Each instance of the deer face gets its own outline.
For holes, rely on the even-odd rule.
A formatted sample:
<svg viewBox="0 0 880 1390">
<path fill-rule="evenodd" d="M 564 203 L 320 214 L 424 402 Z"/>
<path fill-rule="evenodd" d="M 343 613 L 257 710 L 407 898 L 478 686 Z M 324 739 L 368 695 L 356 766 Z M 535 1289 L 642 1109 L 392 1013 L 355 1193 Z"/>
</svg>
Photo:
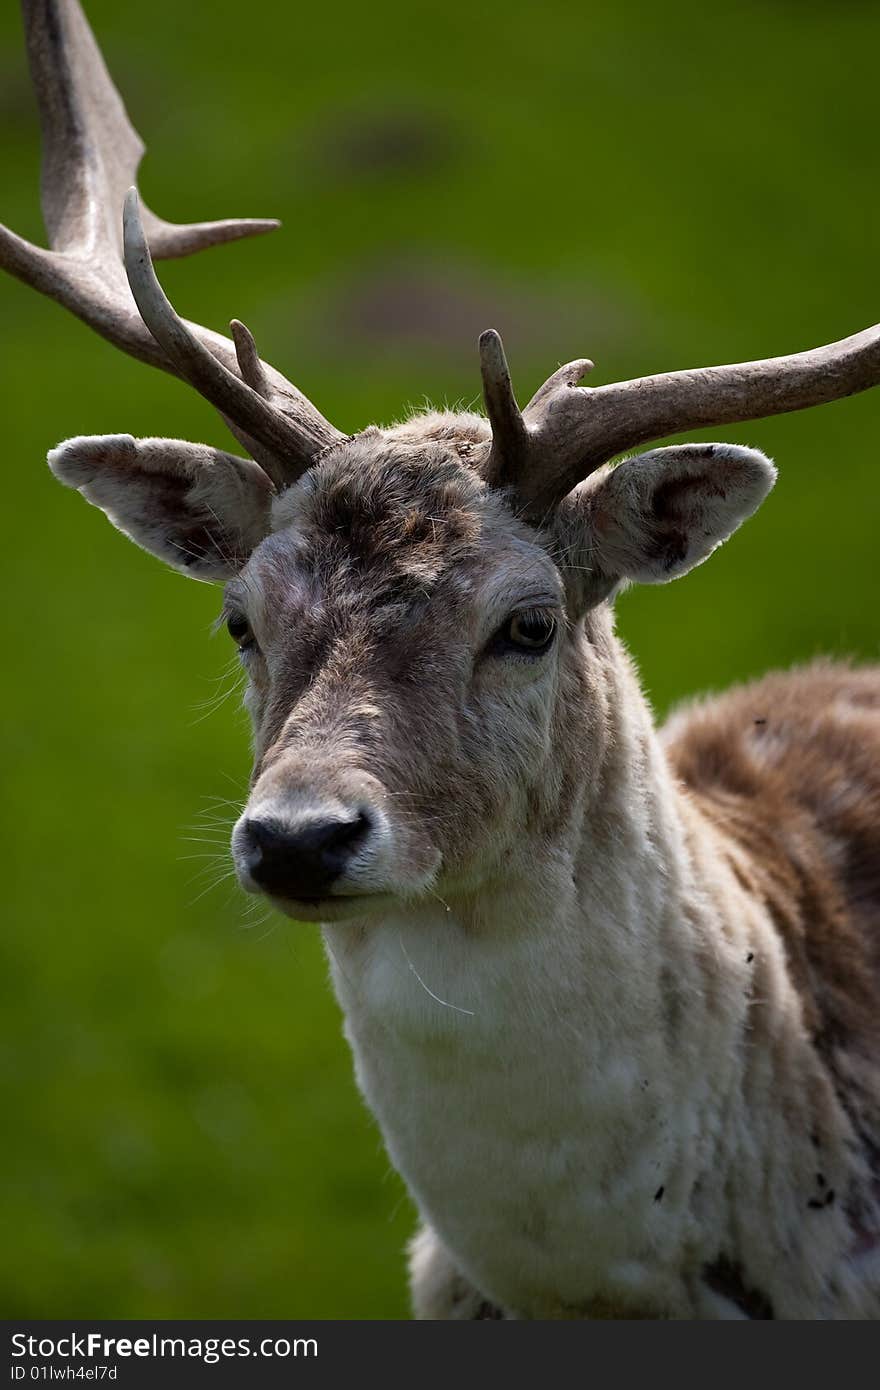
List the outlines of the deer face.
<svg viewBox="0 0 880 1390">
<path fill-rule="evenodd" d="M 491 484 L 488 424 L 478 416 L 436 414 L 335 444 L 285 489 L 275 492 L 257 464 L 197 445 L 114 436 L 69 441 L 49 457 L 56 474 L 102 508 L 133 539 L 195 577 L 228 579 L 223 613 L 248 675 L 247 703 L 254 725 L 255 760 L 250 798 L 232 836 L 238 879 L 247 890 L 265 893 L 293 916 L 325 921 L 367 914 L 394 898 L 472 890 L 521 863 L 528 844 L 556 838 L 602 756 L 603 708 L 608 706 L 606 626 L 596 616 L 623 580 L 670 580 L 704 559 L 763 500 L 775 473 L 763 455 L 737 446 L 696 445 L 656 450 L 593 473 L 538 524 L 520 519 L 516 490 Z"/>
<path fill-rule="evenodd" d="M 520 836 L 550 751 L 561 651 L 567 637 L 564 586 L 558 569 L 533 529 L 519 523 L 450 442 L 390 440 L 374 432 L 336 450 L 274 504 L 273 533 L 257 547 L 241 573 L 227 585 L 224 612 L 248 675 L 247 703 L 255 726 L 255 760 L 251 795 L 233 836 L 234 860 L 243 887 L 267 893 L 294 916 L 336 920 L 379 907 L 389 899 L 474 883 L 495 871 L 506 848 Z"/>
</svg>

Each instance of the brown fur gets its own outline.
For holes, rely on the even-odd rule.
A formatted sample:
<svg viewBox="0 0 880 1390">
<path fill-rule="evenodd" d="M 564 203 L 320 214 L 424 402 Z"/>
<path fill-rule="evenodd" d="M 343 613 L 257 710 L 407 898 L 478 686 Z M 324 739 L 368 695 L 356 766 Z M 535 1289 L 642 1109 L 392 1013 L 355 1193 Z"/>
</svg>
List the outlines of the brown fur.
<svg viewBox="0 0 880 1390">
<path fill-rule="evenodd" d="M 804 1026 L 874 1170 L 875 1194 L 880 1193 L 880 1088 L 875 1067 L 880 1050 L 880 670 L 819 663 L 798 671 L 775 674 L 677 714 L 665 732 L 669 759 L 700 811 L 709 818 L 727 843 L 731 866 L 740 884 L 765 904 L 785 946 L 790 975 L 802 1002 Z M 821 1171 L 822 1134 L 818 1130 L 810 1136 L 817 1152 L 817 1189 L 804 1203 L 812 1211 L 836 1199 Z M 861 1232 L 861 1199 L 852 1191 L 845 1198 L 857 1238 Z M 762 962 L 749 958 L 758 976 Z"/>
</svg>

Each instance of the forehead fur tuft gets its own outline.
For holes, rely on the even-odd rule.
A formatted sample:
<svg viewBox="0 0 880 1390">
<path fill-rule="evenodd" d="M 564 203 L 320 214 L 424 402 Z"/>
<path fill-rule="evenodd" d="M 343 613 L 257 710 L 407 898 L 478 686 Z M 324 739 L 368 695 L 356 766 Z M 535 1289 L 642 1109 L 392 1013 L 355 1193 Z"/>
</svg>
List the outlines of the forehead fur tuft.
<svg viewBox="0 0 880 1390">
<path fill-rule="evenodd" d="M 487 423 L 478 416 L 431 412 L 384 431 L 373 427 L 336 448 L 273 505 L 273 532 L 295 530 L 301 557 L 319 565 L 325 572 L 353 566 L 392 581 L 408 576 L 419 583 L 430 583 L 474 555 L 487 522 L 494 519 L 502 504 L 487 489 L 477 467 L 489 437 Z"/>
<path fill-rule="evenodd" d="M 501 504 L 488 490 L 476 467 L 489 438 L 487 422 L 480 417 L 433 411 L 384 431 L 373 427 L 335 449 L 273 504 L 272 532 L 296 530 L 300 556 L 328 568 L 354 565 L 364 571 L 384 571 L 386 578 L 410 577 L 428 583 L 473 555 L 489 518 L 494 518 Z"/>
</svg>

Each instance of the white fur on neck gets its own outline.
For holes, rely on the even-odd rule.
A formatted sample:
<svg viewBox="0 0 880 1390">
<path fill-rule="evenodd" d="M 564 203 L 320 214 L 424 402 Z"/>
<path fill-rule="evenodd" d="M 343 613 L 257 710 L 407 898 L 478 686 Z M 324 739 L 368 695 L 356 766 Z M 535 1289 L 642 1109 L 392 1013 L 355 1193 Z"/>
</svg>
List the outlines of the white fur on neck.
<svg viewBox="0 0 880 1390">
<path fill-rule="evenodd" d="M 748 1251 L 749 1277 L 773 1296 L 777 1317 L 815 1316 L 832 1268 L 846 1303 L 846 1279 L 839 1269 L 849 1236 L 842 1213 L 806 1229 L 791 1175 L 803 1168 L 803 1190 L 808 1192 L 814 1160 L 806 1140 L 817 1088 L 809 1048 L 801 1047 L 800 1006 L 788 982 L 780 941 L 754 902 L 738 889 L 711 836 L 673 785 L 658 744 L 639 719 L 630 732 L 643 749 L 620 748 L 622 765 L 629 768 L 596 826 L 572 825 L 569 843 L 474 897 L 426 902 L 372 921 L 323 929 L 360 1086 L 419 1208 L 473 1285 L 511 1317 L 589 1316 L 593 1302 L 649 1317 L 743 1316 L 735 1306 L 706 1286 L 701 1274 L 726 1251 Z M 760 953 L 761 1007 L 770 1012 L 770 1043 L 754 1056 L 749 1049 L 750 954 Z M 793 1099 L 786 1113 L 778 1105 L 782 1080 Z M 791 1267 L 781 1270 L 777 1251 L 791 1249 Z"/>
</svg>

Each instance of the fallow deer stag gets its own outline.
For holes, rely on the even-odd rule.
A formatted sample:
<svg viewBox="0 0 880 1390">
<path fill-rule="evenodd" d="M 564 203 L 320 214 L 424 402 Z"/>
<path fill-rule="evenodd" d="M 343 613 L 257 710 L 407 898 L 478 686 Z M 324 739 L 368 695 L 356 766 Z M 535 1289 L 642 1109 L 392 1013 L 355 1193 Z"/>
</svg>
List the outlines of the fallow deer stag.
<svg viewBox="0 0 880 1390">
<path fill-rule="evenodd" d="M 321 922 L 360 1085 L 425 1222 L 410 1251 L 414 1312 L 426 1318 L 868 1318 L 880 1316 L 880 671 L 827 664 L 771 677 L 689 710 L 658 733 L 613 625 L 613 597 L 627 581 L 667 582 L 699 564 L 758 507 L 775 480 L 774 466 L 757 450 L 715 443 L 655 449 L 610 465 L 621 452 L 679 431 L 793 411 L 858 392 L 880 381 L 880 327 L 799 355 L 581 388 L 588 361 L 561 366 L 521 411 L 495 331 L 479 343 L 486 415 L 437 412 L 346 438 L 258 354 L 249 331 L 233 321 L 231 341 L 178 318 L 159 286 L 151 262 L 270 227 L 265 221 L 171 226 L 140 207 L 132 185 L 142 151 L 76 0 L 24 0 L 25 23 L 45 142 L 43 201 L 50 251 L 1 230 L 1 263 L 133 356 L 184 378 L 220 411 L 248 458 L 193 443 L 122 435 L 71 439 L 49 454 L 51 469 L 140 545 L 200 580 L 226 580 L 224 615 L 247 671 L 255 747 L 252 787 L 231 842 L 239 881 L 295 919 Z"/>
</svg>

